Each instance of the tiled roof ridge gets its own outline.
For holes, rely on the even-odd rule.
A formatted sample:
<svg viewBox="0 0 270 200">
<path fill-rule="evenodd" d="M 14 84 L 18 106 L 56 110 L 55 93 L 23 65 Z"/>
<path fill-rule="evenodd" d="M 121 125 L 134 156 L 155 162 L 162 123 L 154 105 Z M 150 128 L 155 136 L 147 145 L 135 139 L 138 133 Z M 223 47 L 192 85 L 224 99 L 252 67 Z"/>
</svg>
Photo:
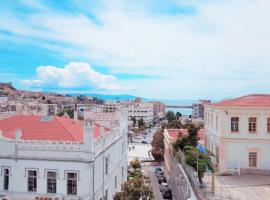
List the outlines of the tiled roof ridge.
<svg viewBox="0 0 270 200">
<path fill-rule="evenodd" d="M 69 134 L 76 142 L 76 139 L 72 134 L 70 131 L 71 130 L 68 130 L 65 126 L 61 121 L 61 119 L 60 121 L 58 116 L 55 116 L 55 117 L 57 120 L 62 126 Z"/>
</svg>

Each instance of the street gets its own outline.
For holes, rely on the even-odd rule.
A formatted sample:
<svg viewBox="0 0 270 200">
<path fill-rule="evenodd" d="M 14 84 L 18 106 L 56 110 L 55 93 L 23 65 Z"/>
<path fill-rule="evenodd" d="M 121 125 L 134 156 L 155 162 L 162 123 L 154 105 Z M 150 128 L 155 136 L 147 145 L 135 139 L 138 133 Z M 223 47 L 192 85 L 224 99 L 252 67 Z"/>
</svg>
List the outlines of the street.
<svg viewBox="0 0 270 200">
<path fill-rule="evenodd" d="M 154 196 L 155 198 L 153 199 L 158 200 L 163 200 L 163 198 L 161 193 L 159 189 L 159 185 L 158 181 L 154 172 L 155 168 L 159 167 L 163 168 L 163 166 L 155 166 L 147 165 L 143 165 L 142 167 L 143 173 L 147 176 L 149 176 L 151 181 L 151 185 L 153 189 Z"/>
</svg>

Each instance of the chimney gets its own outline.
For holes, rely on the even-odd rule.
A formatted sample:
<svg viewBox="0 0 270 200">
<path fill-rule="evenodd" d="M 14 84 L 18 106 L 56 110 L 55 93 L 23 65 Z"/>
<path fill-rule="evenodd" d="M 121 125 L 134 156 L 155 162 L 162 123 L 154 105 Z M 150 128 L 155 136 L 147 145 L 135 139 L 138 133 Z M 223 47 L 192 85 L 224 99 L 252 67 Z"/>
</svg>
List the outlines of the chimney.
<svg viewBox="0 0 270 200">
<path fill-rule="evenodd" d="M 91 150 L 92 152 L 94 149 L 94 122 L 91 120 L 86 120 L 84 123 L 83 141 L 83 142 L 87 149 Z"/>
<path fill-rule="evenodd" d="M 78 121 L 78 115 L 77 108 L 77 104 L 75 104 L 74 113 L 74 122 L 77 123 Z"/>
</svg>

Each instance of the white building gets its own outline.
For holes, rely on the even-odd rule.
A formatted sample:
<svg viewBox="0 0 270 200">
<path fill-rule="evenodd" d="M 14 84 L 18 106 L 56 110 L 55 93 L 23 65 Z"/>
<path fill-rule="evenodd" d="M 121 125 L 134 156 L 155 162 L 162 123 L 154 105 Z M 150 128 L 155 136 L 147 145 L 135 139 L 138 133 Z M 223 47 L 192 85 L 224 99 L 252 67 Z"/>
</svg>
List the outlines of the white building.
<svg viewBox="0 0 270 200">
<path fill-rule="evenodd" d="M 209 103 L 212 101 L 208 100 L 202 100 L 198 101 L 199 102 L 193 104 L 192 107 L 192 116 L 193 120 L 204 120 L 204 105 L 205 103 Z"/>
<path fill-rule="evenodd" d="M 112 115 L 105 117 L 104 112 L 96 115 L 93 118 L 82 122 L 63 117 L 17 116 L 12 117 L 0 121 L 0 185 L 0 195 L 7 195 L 8 199 L 14 200 L 39 199 L 50 198 L 54 200 L 58 199 L 69 200 L 81 199 L 98 200 L 104 199 L 109 200 L 113 199 L 113 194 L 121 189 L 121 184 L 127 180 L 127 121 L 125 117 L 117 118 Z"/>
<path fill-rule="evenodd" d="M 128 120 L 131 121 L 132 121 L 132 118 L 135 118 L 136 120 L 137 121 L 141 119 L 143 119 L 146 124 L 150 124 L 153 122 L 154 118 L 154 110 L 153 103 L 151 102 L 145 102 L 139 101 L 141 102 L 132 102 L 129 104 L 128 105 Z"/>
<path fill-rule="evenodd" d="M 225 171 L 234 168 L 240 168 L 242 172 L 255 173 L 260 172 L 269 172 L 270 168 L 270 159 L 269 155 L 270 149 L 270 95 L 262 95 L 256 94 L 241 97 L 234 99 L 222 101 L 218 103 L 213 103 L 205 105 L 205 121 L 206 141 L 206 145 L 210 151 L 214 153 L 215 156 L 213 162 L 219 171 Z"/>
<path fill-rule="evenodd" d="M 7 102 L 8 100 L 8 96 L 0 96 L 0 105 Z"/>
</svg>

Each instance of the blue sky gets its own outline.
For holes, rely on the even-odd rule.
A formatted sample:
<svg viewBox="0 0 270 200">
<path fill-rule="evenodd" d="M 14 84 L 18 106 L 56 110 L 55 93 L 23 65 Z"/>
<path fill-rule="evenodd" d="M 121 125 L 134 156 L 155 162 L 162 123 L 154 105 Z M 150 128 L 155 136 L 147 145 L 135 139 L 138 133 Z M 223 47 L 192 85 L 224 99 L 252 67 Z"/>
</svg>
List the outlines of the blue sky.
<svg viewBox="0 0 270 200">
<path fill-rule="evenodd" d="M 96 1 L 76 0 L 61 0 L 57 1 L 49 0 L 1 0 L 0 5 L 0 81 L 12 81 L 17 88 L 35 90 L 66 92 L 98 92 L 108 94 L 131 94 L 149 98 L 170 99 L 190 99 L 211 98 L 216 99 L 232 97 L 252 93 L 270 93 L 270 61 L 269 57 L 270 47 L 270 23 L 269 0 L 136 0 L 100 0 Z"/>
</svg>

